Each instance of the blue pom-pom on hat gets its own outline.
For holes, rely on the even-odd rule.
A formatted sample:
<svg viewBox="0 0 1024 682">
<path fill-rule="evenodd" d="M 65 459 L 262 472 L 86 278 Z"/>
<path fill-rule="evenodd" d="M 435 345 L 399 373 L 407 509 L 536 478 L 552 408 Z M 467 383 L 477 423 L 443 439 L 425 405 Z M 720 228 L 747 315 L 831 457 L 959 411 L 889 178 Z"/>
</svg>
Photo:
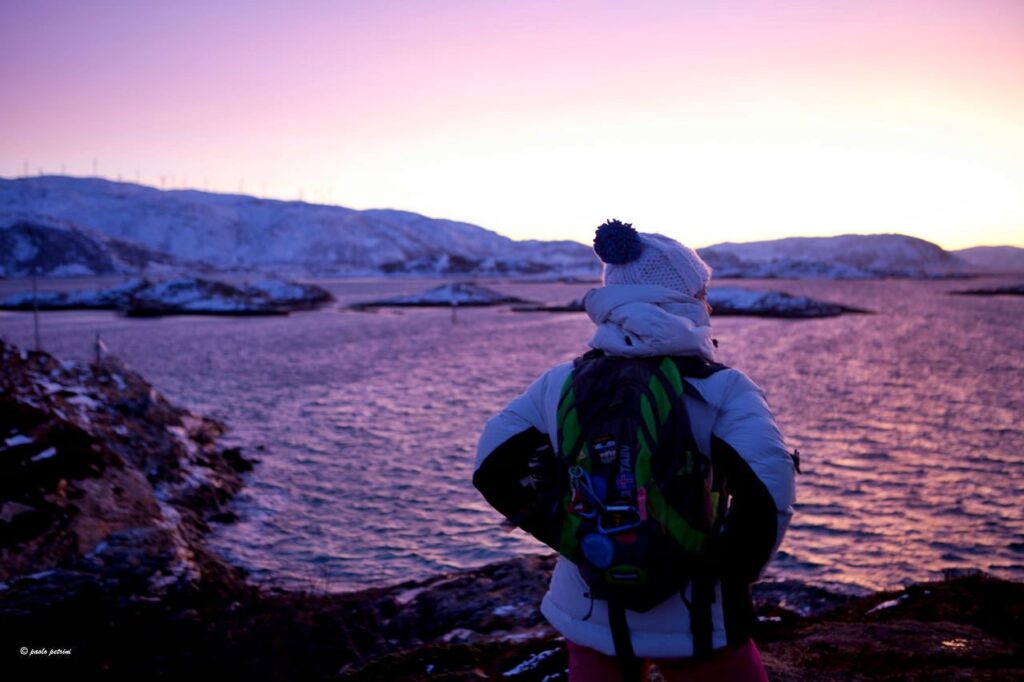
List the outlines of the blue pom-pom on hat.
<svg viewBox="0 0 1024 682">
<path fill-rule="evenodd" d="M 619 265 L 629 263 L 638 259 L 643 252 L 644 246 L 636 230 L 628 223 L 624 223 L 618 220 L 609 220 L 597 228 L 594 241 L 594 250 L 602 261 L 608 264 Z"/>
</svg>

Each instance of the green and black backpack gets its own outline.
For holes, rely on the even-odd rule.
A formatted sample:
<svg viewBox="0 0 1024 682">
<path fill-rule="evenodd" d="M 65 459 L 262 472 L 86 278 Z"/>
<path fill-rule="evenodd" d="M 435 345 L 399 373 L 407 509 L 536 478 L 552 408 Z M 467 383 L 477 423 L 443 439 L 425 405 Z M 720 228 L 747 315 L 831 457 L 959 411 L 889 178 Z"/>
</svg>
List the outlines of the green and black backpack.
<svg viewBox="0 0 1024 682">
<path fill-rule="evenodd" d="M 687 393 L 701 401 L 700 395 L 685 379 L 689 376 L 705 376 L 724 368 L 695 357 L 624 358 L 607 356 L 595 351 L 578 358 L 562 389 L 558 410 L 558 454 L 567 469 L 569 484 L 563 496 L 558 551 L 576 564 L 595 597 L 618 603 L 631 610 L 645 611 L 685 589 L 691 579 L 709 570 L 707 555 L 727 504 L 713 471 L 710 453 L 702 453 L 695 440 L 683 396 Z"/>
<path fill-rule="evenodd" d="M 500 455 L 496 450 L 474 481 L 491 503 L 519 526 L 573 562 L 588 585 L 591 597 L 607 601 L 616 650 L 621 659 L 633 657 L 623 610 L 647 611 L 674 594 L 681 594 L 690 609 L 696 654 L 710 651 L 710 607 L 714 589 L 713 544 L 722 523 L 727 503 L 723 482 L 713 469 L 711 453 L 701 451 L 694 436 L 683 395 L 704 402 L 687 378 L 704 378 L 726 367 L 694 356 L 618 357 L 592 351 L 578 357 L 561 390 L 557 414 L 557 451 L 552 452 L 547 436 L 535 431 L 522 434 Z"/>
</svg>

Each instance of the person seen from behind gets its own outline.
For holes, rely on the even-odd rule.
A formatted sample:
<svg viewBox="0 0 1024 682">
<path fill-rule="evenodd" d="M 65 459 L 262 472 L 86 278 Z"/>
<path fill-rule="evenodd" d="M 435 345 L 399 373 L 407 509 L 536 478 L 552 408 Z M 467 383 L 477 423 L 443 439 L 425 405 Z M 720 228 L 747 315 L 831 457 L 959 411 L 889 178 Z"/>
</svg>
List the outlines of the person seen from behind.
<svg viewBox="0 0 1024 682">
<path fill-rule="evenodd" d="M 716 363 L 706 299 L 711 270 L 695 251 L 663 235 L 639 232 L 615 219 L 598 227 L 593 248 L 604 263 L 603 285 L 584 296 L 584 309 L 596 326 L 586 354 L 550 369 L 486 423 L 478 448 L 473 485 L 509 520 L 560 552 L 541 611 L 567 642 L 571 682 L 605 682 L 644 679 L 653 660 L 667 680 L 767 681 L 767 675 L 751 635 L 755 618 L 749 589 L 779 547 L 790 520 L 795 499 L 795 467 L 761 389 L 741 371 Z"/>
</svg>

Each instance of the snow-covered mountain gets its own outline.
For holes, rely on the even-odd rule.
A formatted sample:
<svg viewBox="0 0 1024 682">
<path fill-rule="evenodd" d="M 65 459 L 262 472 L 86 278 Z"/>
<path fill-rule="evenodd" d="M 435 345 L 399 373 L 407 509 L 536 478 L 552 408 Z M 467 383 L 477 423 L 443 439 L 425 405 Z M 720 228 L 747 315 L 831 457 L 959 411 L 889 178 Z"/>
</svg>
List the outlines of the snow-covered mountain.
<svg viewBox="0 0 1024 682">
<path fill-rule="evenodd" d="M 921 239 L 899 234 L 845 235 L 831 237 L 798 237 L 767 241 L 717 244 L 698 250 L 701 255 L 714 269 L 716 277 L 866 279 L 880 277 L 954 277 L 964 275 L 969 269 L 966 262 L 935 244 Z"/>
<path fill-rule="evenodd" d="M 445 274 L 447 265 L 457 262 L 462 272 L 492 271 L 506 273 L 597 274 L 600 266 L 589 247 L 573 242 L 518 242 L 478 226 L 396 210 L 356 210 L 340 207 L 189 190 L 163 191 L 150 187 L 95 178 L 44 176 L 0 181 L 0 223 L 12 223 L 11 216 L 34 214 L 144 246 L 182 260 L 207 262 L 221 268 L 266 268 L 322 275 L 388 270 Z"/>
<path fill-rule="evenodd" d="M 204 269 L 267 270 L 294 277 L 368 273 L 485 276 L 597 277 L 601 266 L 589 246 L 574 242 L 516 241 L 478 226 L 396 210 L 366 210 L 189 190 L 165 190 L 96 178 L 43 176 L 0 180 L 0 276 L 26 275 L 37 267 L 42 274 L 57 275 L 180 273 Z M 980 247 L 950 254 L 931 242 L 903 235 L 885 234 L 812 238 L 800 237 L 758 242 L 718 244 L 699 250 L 720 277 L 813 278 L 948 277 L 986 269 L 1024 271 L 1024 250 L 1011 247 Z"/>
<path fill-rule="evenodd" d="M 1024 272 L 1024 249 L 1011 246 L 979 246 L 951 252 L 975 268 L 987 271 L 1005 273 L 1019 273 Z"/>
</svg>

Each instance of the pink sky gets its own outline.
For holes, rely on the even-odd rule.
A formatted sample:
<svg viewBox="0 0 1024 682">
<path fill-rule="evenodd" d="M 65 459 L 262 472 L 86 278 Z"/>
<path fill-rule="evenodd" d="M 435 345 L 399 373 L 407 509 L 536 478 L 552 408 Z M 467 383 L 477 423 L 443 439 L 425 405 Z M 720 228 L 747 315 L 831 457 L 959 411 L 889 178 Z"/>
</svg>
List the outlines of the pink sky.
<svg viewBox="0 0 1024 682">
<path fill-rule="evenodd" d="M 160 186 L 186 186 L 346 205 L 354 208 L 391 207 L 473 222 L 518 238 L 589 239 L 596 224 L 613 215 L 693 244 L 847 232 L 903 231 L 952 248 L 981 243 L 1024 243 L 1024 1 L 695 2 L 433 2 L 101 1 L 0 0 L 0 176 L 13 177 L 28 171 L 91 175 L 95 159 L 100 175 Z"/>
</svg>

